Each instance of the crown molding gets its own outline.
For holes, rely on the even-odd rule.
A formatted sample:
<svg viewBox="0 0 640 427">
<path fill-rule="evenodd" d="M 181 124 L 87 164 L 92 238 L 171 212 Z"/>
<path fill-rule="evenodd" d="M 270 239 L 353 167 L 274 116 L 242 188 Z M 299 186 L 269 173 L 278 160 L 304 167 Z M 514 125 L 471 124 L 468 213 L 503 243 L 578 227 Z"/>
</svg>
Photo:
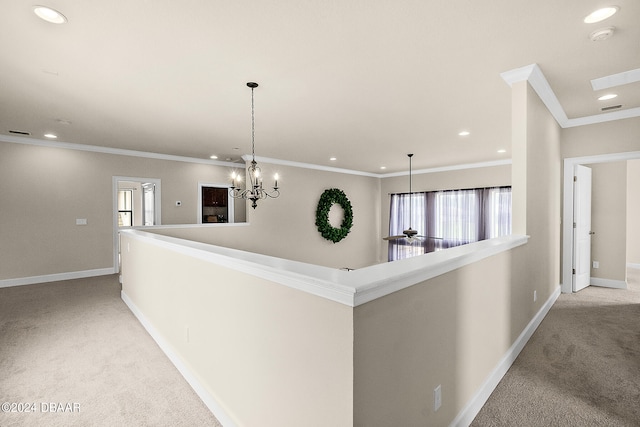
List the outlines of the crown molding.
<svg viewBox="0 0 640 427">
<path fill-rule="evenodd" d="M 227 162 L 212 160 L 132 150 L 55 141 L 43 140 L 35 138 L 0 135 L 0 142 L 12 143 L 83 151 L 106 154 L 139 157 L 160 160 L 174 161 L 203 164 L 235 168 L 243 166 L 239 163 Z M 409 175 L 408 171 L 384 174 L 372 173 L 360 171 L 286 160 L 256 156 L 255 159 L 259 162 L 313 170 L 369 177 L 382 179 L 391 177 Z M 414 174 L 421 174 L 441 172 L 505 165 L 512 164 L 511 159 L 467 164 L 454 165 L 413 171 Z M 246 162 L 252 159 L 252 155 L 246 154 L 240 157 Z"/>
<path fill-rule="evenodd" d="M 640 68 L 603 77 L 591 80 L 591 84 L 594 91 L 606 89 L 632 83 L 639 82 L 640 80 Z"/>
<path fill-rule="evenodd" d="M 557 122 L 562 128 L 567 128 L 587 125 L 618 120 L 640 116 L 640 107 L 595 115 L 576 118 L 568 118 L 565 112 L 539 66 L 535 63 L 527 66 L 501 73 L 501 76 L 510 87 L 515 83 L 522 81 L 528 81 Z"/>
<path fill-rule="evenodd" d="M 504 160 L 492 161 L 455 165 L 425 169 L 413 170 L 412 173 L 414 175 L 443 172 L 467 169 L 481 168 L 508 165 L 512 164 L 512 159 L 506 159 Z M 408 176 L 410 172 L 406 171 L 401 172 L 397 172 L 378 175 L 381 178 L 386 178 L 402 176 Z"/>
<path fill-rule="evenodd" d="M 370 177 L 378 178 L 382 175 L 373 173 L 347 169 L 326 166 L 314 164 L 284 160 L 259 156 L 255 156 L 256 161 L 269 164 L 274 164 L 292 167 L 324 171 L 336 173 L 340 173 Z M 252 159 L 252 155 L 247 154 L 242 156 L 242 160 L 249 161 Z"/>
<path fill-rule="evenodd" d="M 4 142 L 28 145 L 33 145 L 46 147 L 67 149 L 107 154 L 128 156 L 162 160 L 174 161 L 205 164 L 229 167 L 238 167 L 237 163 L 226 162 L 220 161 L 180 156 L 116 148 L 73 143 L 58 141 L 52 141 L 26 137 L 18 137 L 10 135 L 0 135 L 0 141 Z"/>
</svg>

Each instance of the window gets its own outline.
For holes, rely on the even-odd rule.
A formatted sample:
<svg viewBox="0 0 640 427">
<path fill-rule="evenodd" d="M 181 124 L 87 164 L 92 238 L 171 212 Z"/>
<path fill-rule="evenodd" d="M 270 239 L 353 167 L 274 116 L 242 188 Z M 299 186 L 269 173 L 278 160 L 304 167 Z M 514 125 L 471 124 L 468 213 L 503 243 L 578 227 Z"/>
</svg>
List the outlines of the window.
<svg viewBox="0 0 640 427">
<path fill-rule="evenodd" d="M 117 206 L 118 204 L 118 227 L 131 227 L 133 224 L 132 192 L 132 190 L 119 190 L 118 193 Z"/>
<path fill-rule="evenodd" d="M 408 194 L 392 194 L 391 198 L 389 235 L 401 235 L 405 229 L 410 227 L 417 231 L 420 238 L 410 242 L 406 239 L 389 240 L 389 261 L 406 258 L 421 254 L 440 250 L 511 233 L 511 187 L 495 187 L 489 188 L 427 192 Z"/>
</svg>

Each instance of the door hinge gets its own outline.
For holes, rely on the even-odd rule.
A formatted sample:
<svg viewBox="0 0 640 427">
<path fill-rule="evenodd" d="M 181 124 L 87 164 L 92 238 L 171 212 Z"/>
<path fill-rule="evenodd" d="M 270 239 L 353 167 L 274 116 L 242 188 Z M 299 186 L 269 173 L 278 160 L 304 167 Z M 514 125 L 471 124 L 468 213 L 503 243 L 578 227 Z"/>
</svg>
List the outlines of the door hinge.
<svg viewBox="0 0 640 427">
<path fill-rule="evenodd" d="M 575 221 L 573 224 L 573 228 L 576 228 L 577 225 Z"/>
<path fill-rule="evenodd" d="M 577 176 L 574 176 L 573 181 L 576 182 L 577 182 Z"/>
<path fill-rule="evenodd" d="M 575 268 L 573 269 L 572 270 L 572 274 L 574 274 L 575 276 L 576 272 Z"/>
</svg>

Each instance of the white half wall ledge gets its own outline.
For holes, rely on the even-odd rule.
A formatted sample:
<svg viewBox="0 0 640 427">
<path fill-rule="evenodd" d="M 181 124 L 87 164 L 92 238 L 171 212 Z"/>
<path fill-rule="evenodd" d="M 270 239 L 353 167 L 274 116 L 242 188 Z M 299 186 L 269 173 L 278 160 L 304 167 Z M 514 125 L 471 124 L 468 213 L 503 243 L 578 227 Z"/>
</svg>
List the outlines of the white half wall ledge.
<svg viewBox="0 0 640 427">
<path fill-rule="evenodd" d="M 558 124 L 563 128 L 567 128 L 631 118 L 640 116 L 640 108 L 633 108 L 600 114 L 575 118 L 568 118 L 565 112 L 539 66 L 536 64 L 532 64 L 523 67 L 504 72 L 500 74 L 507 84 L 512 87 L 515 82 L 528 81 L 531 86 L 543 102 Z"/>
<path fill-rule="evenodd" d="M 237 270 L 352 307 L 366 303 L 494 255 L 527 243 L 529 236 L 511 235 L 482 241 L 402 260 L 374 265 L 356 270 L 346 271 L 213 245 L 172 237 L 154 234 L 139 230 L 124 230 L 120 233 L 141 241 L 228 268 Z"/>
</svg>

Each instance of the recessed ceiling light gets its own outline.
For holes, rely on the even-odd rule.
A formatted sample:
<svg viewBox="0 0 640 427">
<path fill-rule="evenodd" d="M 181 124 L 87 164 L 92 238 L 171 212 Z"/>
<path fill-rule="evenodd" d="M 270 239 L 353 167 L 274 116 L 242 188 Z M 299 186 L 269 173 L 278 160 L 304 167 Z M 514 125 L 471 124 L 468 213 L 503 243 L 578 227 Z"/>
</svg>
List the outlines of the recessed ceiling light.
<svg viewBox="0 0 640 427">
<path fill-rule="evenodd" d="M 386 166 L 381 166 L 380 169 L 384 170 L 385 168 L 386 170 Z"/>
<path fill-rule="evenodd" d="M 598 98 L 599 101 L 603 101 L 612 99 L 617 97 L 617 94 L 605 94 L 607 95 L 603 95 Z"/>
<path fill-rule="evenodd" d="M 210 158 L 213 159 L 218 159 L 218 156 L 214 155 L 211 155 Z"/>
<path fill-rule="evenodd" d="M 612 16 L 619 10 L 619 6 L 612 6 L 608 7 L 602 8 L 593 12 L 584 18 L 584 23 L 590 24 L 600 22 Z"/>
<path fill-rule="evenodd" d="M 54 139 L 58 138 L 57 137 L 57 135 L 50 133 L 48 133 L 46 134 L 43 135 L 47 138 Z"/>
<path fill-rule="evenodd" d="M 56 24 L 62 24 L 67 22 L 67 18 L 64 15 L 57 11 L 48 7 L 44 6 L 36 5 L 38 6 L 33 6 L 33 10 L 36 15 L 42 19 L 48 22 Z"/>
<path fill-rule="evenodd" d="M 470 132 L 468 131 L 462 131 L 457 135 L 462 136 L 466 136 L 470 135 Z"/>
<path fill-rule="evenodd" d="M 500 149 L 496 152 L 501 153 L 506 153 L 506 149 Z"/>
<path fill-rule="evenodd" d="M 332 161 L 336 161 L 338 159 L 336 157 L 332 157 L 328 160 Z"/>
</svg>

